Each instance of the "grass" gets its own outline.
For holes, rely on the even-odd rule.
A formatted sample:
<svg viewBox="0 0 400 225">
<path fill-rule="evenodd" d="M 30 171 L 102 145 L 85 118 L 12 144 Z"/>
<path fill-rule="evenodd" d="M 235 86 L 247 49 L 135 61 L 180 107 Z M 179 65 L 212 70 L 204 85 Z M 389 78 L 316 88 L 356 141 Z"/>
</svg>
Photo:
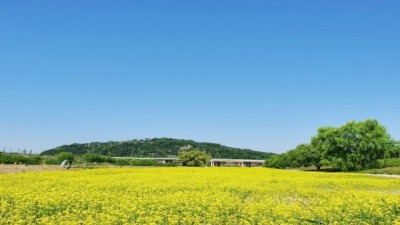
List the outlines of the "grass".
<svg viewBox="0 0 400 225">
<path fill-rule="evenodd" d="M 382 160 L 382 161 L 386 168 L 387 167 L 395 167 L 400 166 L 400 158 L 389 158 L 391 159 L 386 159 Z"/>
<path fill-rule="evenodd" d="M 362 173 L 377 174 L 385 174 L 396 175 L 400 175 L 400 166 L 395 166 L 397 167 L 387 167 L 379 169 L 374 169 L 366 170 L 362 171 Z"/>
<path fill-rule="evenodd" d="M 324 166 L 319 169 L 321 170 L 316 170 L 318 169 L 314 166 L 311 166 L 307 167 L 303 167 L 295 168 L 291 168 L 294 170 L 298 170 L 308 172 L 341 172 L 340 170 L 329 166 Z"/>
<path fill-rule="evenodd" d="M 363 170 L 365 171 L 360 171 L 360 173 L 371 174 L 385 174 L 396 175 L 400 175 L 400 166 L 392 162 L 394 161 L 390 161 L 384 168 L 373 169 Z M 318 171 L 316 167 L 312 166 L 308 167 L 293 168 L 293 170 L 299 170 L 307 172 L 342 172 L 338 169 L 336 169 L 331 167 L 325 166 L 323 167 Z M 391 166 L 391 165 L 395 165 L 396 166 Z"/>
<path fill-rule="evenodd" d="M 385 168 L 375 169 L 371 169 L 362 171 L 362 173 L 377 174 L 385 174 L 396 175 L 400 175 L 400 159 L 398 158 L 393 158 L 389 159 L 382 160 L 384 167 Z"/>
</svg>

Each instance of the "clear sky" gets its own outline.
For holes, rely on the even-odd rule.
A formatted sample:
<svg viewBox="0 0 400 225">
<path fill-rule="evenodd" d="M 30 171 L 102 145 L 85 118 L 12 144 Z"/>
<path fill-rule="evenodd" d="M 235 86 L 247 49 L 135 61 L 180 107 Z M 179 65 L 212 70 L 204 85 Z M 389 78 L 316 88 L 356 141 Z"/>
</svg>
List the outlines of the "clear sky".
<svg viewBox="0 0 400 225">
<path fill-rule="evenodd" d="M 244 1 L 223 0 L 187 1 L 152 1 L 30 1 L 6 0 L 0 3 L 0 149 L 31 149 L 37 152 L 65 144 L 113 140 L 117 141 L 158 137 L 171 137 L 218 143 L 230 146 L 279 153 L 293 148 L 299 143 L 307 143 L 320 126 L 339 126 L 349 121 L 376 118 L 394 138 L 400 139 L 400 1 L 339 0 L 329 1 L 314 0 Z"/>
</svg>

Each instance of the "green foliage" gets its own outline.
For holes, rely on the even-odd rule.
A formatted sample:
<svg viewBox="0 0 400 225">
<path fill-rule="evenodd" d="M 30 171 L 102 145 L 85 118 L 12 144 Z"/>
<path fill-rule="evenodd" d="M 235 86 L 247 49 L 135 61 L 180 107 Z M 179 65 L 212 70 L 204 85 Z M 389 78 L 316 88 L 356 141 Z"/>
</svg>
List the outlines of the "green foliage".
<svg viewBox="0 0 400 225">
<path fill-rule="evenodd" d="M 318 170 L 322 165 L 321 161 L 322 159 L 320 152 L 315 149 L 309 144 L 300 144 L 294 149 L 289 151 L 288 154 L 289 161 L 291 162 L 291 167 L 305 167 L 312 166 L 312 165 L 316 166 Z"/>
<path fill-rule="evenodd" d="M 0 163 L 9 164 L 21 163 L 23 164 L 36 165 L 41 163 L 42 162 L 42 158 L 40 156 L 34 155 L 25 155 L 9 153 L 0 153 Z"/>
<path fill-rule="evenodd" d="M 335 168 L 339 168 L 344 171 L 354 171 L 374 168 L 378 168 L 380 165 L 377 159 L 382 159 L 386 151 L 391 148 L 393 142 L 389 135 L 387 134 L 386 129 L 375 120 L 367 120 L 358 123 L 356 122 L 350 122 L 339 128 L 327 127 L 320 128 L 316 136 L 312 138 L 312 145 L 316 150 L 320 152 L 323 158 L 330 161 Z"/>
<path fill-rule="evenodd" d="M 323 166 L 330 166 L 343 171 L 355 171 L 376 168 L 382 168 L 383 166 L 396 165 L 397 160 L 392 158 L 398 158 L 400 154 L 400 143 L 393 140 L 386 131 L 386 129 L 375 120 L 368 120 L 360 122 L 350 122 L 340 127 L 320 127 L 316 136 L 312 137 L 311 144 L 303 144 L 299 145 L 294 149 L 282 154 L 274 156 L 266 160 L 264 165 L 267 167 L 279 168 L 316 166 L 318 171 Z M 380 161 L 383 157 L 387 160 Z"/>
<path fill-rule="evenodd" d="M 290 167 L 291 163 L 288 157 L 288 155 L 287 153 L 283 153 L 279 155 L 275 155 L 265 161 L 264 166 L 267 167 L 274 168 L 278 168 L 282 169 L 285 168 Z"/>
<path fill-rule="evenodd" d="M 400 175 L 400 166 L 395 166 L 397 167 L 389 167 L 373 169 L 366 170 L 362 171 L 363 173 L 374 174 L 387 174 L 396 175 Z"/>
<path fill-rule="evenodd" d="M 42 163 L 45 163 L 47 165 L 60 165 L 60 163 L 58 159 L 56 157 L 52 156 L 43 156 L 42 159 Z"/>
<path fill-rule="evenodd" d="M 130 166 L 157 166 L 159 165 L 157 161 L 149 159 L 132 159 L 134 160 L 130 160 Z"/>
<path fill-rule="evenodd" d="M 74 155 L 70 152 L 61 152 L 59 153 L 58 153 L 56 157 L 57 159 L 60 163 L 65 160 L 68 160 L 73 161 L 74 159 Z"/>
<path fill-rule="evenodd" d="M 222 145 L 210 143 L 202 143 L 189 140 L 185 140 L 165 138 L 156 138 L 154 139 L 136 140 L 121 142 L 108 142 L 104 143 L 96 142 L 84 144 L 76 144 L 66 145 L 42 152 L 41 155 L 56 155 L 60 152 L 70 152 L 76 155 L 83 155 L 87 153 L 94 153 L 100 155 L 107 155 L 115 157 L 136 157 L 140 158 L 153 157 L 177 157 L 180 151 L 196 149 L 201 149 L 212 155 L 216 158 L 245 159 L 259 159 L 264 160 L 275 154 L 270 153 L 255 151 L 247 149 L 242 149 L 227 147 Z"/>
<path fill-rule="evenodd" d="M 382 162 L 385 168 L 386 167 L 396 167 L 400 166 L 400 158 L 389 158 L 391 159 L 386 159 L 382 160 Z"/>
<path fill-rule="evenodd" d="M 385 158 L 399 158 L 400 156 L 400 141 L 393 141 L 389 148 L 385 151 Z"/>
<path fill-rule="evenodd" d="M 152 159 L 138 159 L 122 158 L 118 158 L 113 160 L 116 165 L 127 166 L 154 166 L 161 167 L 159 166 L 166 167 L 170 167 L 177 166 L 177 164 L 175 163 L 158 163 L 156 160 Z"/>
<path fill-rule="evenodd" d="M 174 162 L 170 162 L 168 163 L 164 163 L 158 164 L 158 166 L 163 167 L 175 167 L 179 166 L 179 164 Z"/>
<path fill-rule="evenodd" d="M 209 162 L 211 159 L 211 155 L 205 152 L 206 151 L 196 150 L 193 150 L 189 151 L 183 151 L 179 152 L 179 161 L 181 161 L 183 166 L 193 166 L 197 167 L 202 166 L 206 166 Z"/>
<path fill-rule="evenodd" d="M 83 160 L 88 163 L 115 163 L 116 160 L 112 158 L 109 156 L 104 156 L 92 153 L 87 153 L 83 155 Z"/>
<path fill-rule="evenodd" d="M 300 144 L 294 149 L 282 154 L 273 156 L 265 162 L 264 166 L 274 168 L 285 168 L 289 167 L 291 168 L 302 167 L 306 167 L 314 165 L 319 170 L 322 165 L 322 158 L 320 153 L 309 144 Z"/>
</svg>

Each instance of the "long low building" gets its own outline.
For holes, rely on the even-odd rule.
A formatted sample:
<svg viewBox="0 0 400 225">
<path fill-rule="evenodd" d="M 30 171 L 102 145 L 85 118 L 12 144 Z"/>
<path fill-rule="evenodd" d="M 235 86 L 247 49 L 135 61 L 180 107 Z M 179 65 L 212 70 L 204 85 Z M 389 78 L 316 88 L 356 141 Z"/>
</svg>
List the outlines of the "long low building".
<svg viewBox="0 0 400 225">
<path fill-rule="evenodd" d="M 210 162 L 210 166 L 213 167 L 226 166 L 247 167 L 259 167 L 263 165 L 264 161 L 264 160 L 241 159 L 240 159 L 211 159 Z M 159 163 L 176 163 L 179 161 L 178 158 L 134 158 L 137 159 L 141 159 L 154 160 L 158 162 Z M 132 158 L 130 157 L 114 157 L 117 158 Z"/>
<path fill-rule="evenodd" d="M 212 167 L 217 166 L 228 166 L 247 167 L 259 167 L 263 165 L 264 161 L 265 160 L 260 160 L 242 159 L 211 159 L 210 162 Z"/>
</svg>

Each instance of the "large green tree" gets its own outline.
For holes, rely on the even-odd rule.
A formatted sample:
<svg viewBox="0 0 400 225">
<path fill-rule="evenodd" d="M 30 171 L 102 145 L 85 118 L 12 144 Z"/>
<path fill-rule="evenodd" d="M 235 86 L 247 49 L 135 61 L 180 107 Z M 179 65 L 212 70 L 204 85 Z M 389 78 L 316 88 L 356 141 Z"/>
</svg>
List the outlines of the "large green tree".
<svg viewBox="0 0 400 225">
<path fill-rule="evenodd" d="M 264 165 L 265 167 L 278 168 L 282 169 L 290 167 L 292 164 L 288 156 L 288 153 L 284 153 L 277 155 L 273 155 L 273 156 L 266 160 L 265 161 Z"/>
<path fill-rule="evenodd" d="M 316 150 L 321 153 L 322 157 L 330 161 L 333 166 L 345 171 L 356 170 L 360 170 L 378 167 L 378 159 L 382 159 L 385 153 L 391 146 L 393 142 L 390 136 L 387 132 L 384 126 L 380 125 L 376 120 L 366 120 L 361 122 L 350 122 L 341 127 L 323 127 L 319 129 L 317 135 L 312 138 L 312 147 Z"/>
<path fill-rule="evenodd" d="M 273 156 L 265 161 L 265 166 L 269 167 L 280 168 L 284 168 L 288 167 L 292 168 L 301 167 L 316 166 L 318 171 L 322 167 L 321 159 L 322 161 L 321 153 L 315 149 L 309 144 L 300 144 L 294 149 L 290 150 L 286 153 L 281 153 L 283 154 Z"/>
<path fill-rule="evenodd" d="M 293 150 L 289 151 L 289 157 L 296 167 L 306 167 L 314 165 L 317 169 L 319 171 L 322 165 L 321 161 L 322 159 L 321 153 L 315 149 L 312 145 L 308 144 L 300 144 Z"/>
<path fill-rule="evenodd" d="M 209 162 L 211 159 L 211 155 L 209 154 L 204 151 L 198 150 L 192 150 L 190 151 L 183 151 L 179 152 L 179 156 L 178 157 L 183 166 L 206 166 Z"/>
</svg>

